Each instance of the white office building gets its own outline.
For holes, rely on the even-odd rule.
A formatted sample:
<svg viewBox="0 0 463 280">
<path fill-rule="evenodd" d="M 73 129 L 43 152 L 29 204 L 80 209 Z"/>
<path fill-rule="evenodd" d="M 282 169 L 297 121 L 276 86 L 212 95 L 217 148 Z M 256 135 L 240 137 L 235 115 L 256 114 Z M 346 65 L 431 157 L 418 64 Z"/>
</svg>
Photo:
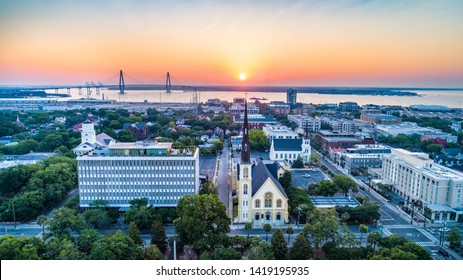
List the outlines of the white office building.
<svg viewBox="0 0 463 280">
<path fill-rule="evenodd" d="M 352 133 L 356 131 L 356 125 L 353 121 L 344 119 L 335 118 L 333 117 L 323 116 L 318 118 L 321 122 L 322 124 L 326 124 L 330 126 L 331 126 L 333 132 L 350 133 Z"/>
<path fill-rule="evenodd" d="M 430 159 L 428 154 L 411 152 L 401 149 L 393 149 L 391 155 L 383 154 L 382 173 L 383 178 L 393 184 L 393 191 L 405 198 L 407 202 L 418 206 L 422 209 L 427 208 L 433 212 L 429 218 L 437 222 L 441 222 L 458 221 L 459 216 L 463 214 L 463 174 L 456 171 L 435 163 Z"/>
<path fill-rule="evenodd" d="M 194 147 L 179 149 L 172 149 L 172 143 L 143 142 L 117 143 L 107 146 L 105 154 L 96 151 L 77 157 L 80 207 L 90 207 L 95 200 L 105 200 L 109 202 L 110 207 L 116 207 L 122 210 L 128 209 L 131 200 L 144 198 L 148 199 L 148 204 L 157 207 L 176 207 L 179 199 L 188 194 L 192 195 L 198 193 L 200 185 L 199 176 L 199 151 Z"/>
<path fill-rule="evenodd" d="M 320 130 L 321 128 L 321 123 L 320 119 L 313 118 L 309 116 L 301 115 L 288 115 L 288 120 L 295 122 L 298 126 L 299 127 L 297 128 L 304 132 L 307 127 L 309 131 L 310 132 L 316 132 Z"/>
</svg>

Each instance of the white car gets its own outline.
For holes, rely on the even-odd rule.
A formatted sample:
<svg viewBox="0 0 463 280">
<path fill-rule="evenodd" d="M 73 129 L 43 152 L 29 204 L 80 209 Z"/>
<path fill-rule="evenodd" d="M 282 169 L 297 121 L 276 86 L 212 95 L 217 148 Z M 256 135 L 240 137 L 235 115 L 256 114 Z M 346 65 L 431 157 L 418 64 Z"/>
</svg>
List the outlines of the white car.
<svg viewBox="0 0 463 280">
<path fill-rule="evenodd" d="M 311 175 L 309 174 L 304 174 L 304 177 L 307 178 L 311 177 Z"/>
</svg>

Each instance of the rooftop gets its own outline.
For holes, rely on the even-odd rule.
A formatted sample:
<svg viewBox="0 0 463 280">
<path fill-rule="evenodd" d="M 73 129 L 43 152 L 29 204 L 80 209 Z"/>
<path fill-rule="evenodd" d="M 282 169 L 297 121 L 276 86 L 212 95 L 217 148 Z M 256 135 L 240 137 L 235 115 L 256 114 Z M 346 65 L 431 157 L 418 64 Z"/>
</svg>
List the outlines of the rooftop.
<svg viewBox="0 0 463 280">
<path fill-rule="evenodd" d="M 121 142 L 115 143 L 108 148 L 112 149 L 167 149 L 171 147 L 173 143 L 171 142 L 155 142 L 140 141 L 136 142 Z"/>
<path fill-rule="evenodd" d="M 390 120 L 394 120 L 399 119 L 396 116 L 383 114 L 373 114 L 367 113 L 362 115 L 364 115 L 364 116 L 380 119 Z"/>
<path fill-rule="evenodd" d="M 353 207 L 360 206 L 360 204 L 355 198 L 349 197 L 309 197 L 315 207 L 320 208 L 333 208 L 337 206 L 346 206 Z"/>
<path fill-rule="evenodd" d="M 302 149 L 301 144 L 302 146 L 302 139 L 274 139 L 273 142 L 274 150 L 277 151 L 299 151 L 299 153 Z"/>
<path fill-rule="evenodd" d="M 33 152 L 20 156 L 15 160 L 20 161 L 42 160 L 52 156 L 56 155 L 56 153 L 36 153 Z"/>
<path fill-rule="evenodd" d="M 257 122 L 261 122 L 276 123 L 276 121 L 272 116 L 268 115 L 252 114 L 248 114 L 248 122 L 253 123 Z M 239 123 L 243 123 L 244 122 L 243 117 L 239 116 L 241 117 L 236 118 L 235 121 L 235 122 Z"/>
</svg>

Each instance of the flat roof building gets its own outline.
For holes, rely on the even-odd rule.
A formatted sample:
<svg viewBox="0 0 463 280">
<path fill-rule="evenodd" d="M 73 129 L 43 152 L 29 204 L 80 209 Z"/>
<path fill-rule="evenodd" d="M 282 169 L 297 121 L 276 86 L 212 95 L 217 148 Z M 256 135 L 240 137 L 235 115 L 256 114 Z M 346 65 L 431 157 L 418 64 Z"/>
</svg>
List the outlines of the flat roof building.
<svg viewBox="0 0 463 280">
<path fill-rule="evenodd" d="M 295 122 L 298 126 L 298 129 L 305 131 L 306 127 L 310 132 L 315 132 L 319 131 L 321 127 L 321 123 L 320 119 L 313 118 L 309 116 L 301 115 L 288 115 L 288 120 Z"/>
<path fill-rule="evenodd" d="M 393 124 L 397 124 L 401 122 L 400 118 L 397 117 L 392 115 L 382 114 L 366 113 L 362 113 L 360 119 L 365 122 L 379 124 L 386 124 L 384 125 Z"/>
<path fill-rule="evenodd" d="M 419 153 L 411 152 L 401 149 L 393 149 L 392 154 L 383 156 L 382 178 L 393 183 L 392 190 L 404 198 L 407 203 L 418 207 L 423 211 L 426 207 L 431 209 L 437 205 L 447 205 L 452 211 L 441 212 L 443 211 L 432 212 L 432 216 L 428 218 L 437 222 L 452 221 L 457 221 L 459 215 L 463 215 L 463 174 L 459 172 L 435 163 L 426 153 Z"/>
<path fill-rule="evenodd" d="M 197 194 L 200 186 L 199 175 L 199 150 L 195 147 L 186 147 L 174 149 L 171 143 L 140 141 L 141 142 L 119 143 L 111 142 L 108 146 L 98 145 L 78 156 L 77 161 L 80 207 L 91 207 L 95 200 L 107 200 L 111 208 L 127 209 L 130 205 L 130 200 L 147 198 L 148 204 L 157 207 L 175 207 L 179 199 L 188 194 Z M 86 137 L 84 132 L 82 138 Z M 84 142 L 80 146 L 89 142 Z"/>
</svg>

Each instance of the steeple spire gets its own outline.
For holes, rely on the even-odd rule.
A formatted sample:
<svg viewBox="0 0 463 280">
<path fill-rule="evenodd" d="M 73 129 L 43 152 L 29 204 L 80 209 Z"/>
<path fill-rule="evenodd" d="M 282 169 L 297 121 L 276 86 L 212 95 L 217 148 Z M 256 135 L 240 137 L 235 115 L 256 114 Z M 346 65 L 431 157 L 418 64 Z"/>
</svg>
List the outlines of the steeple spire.
<svg viewBox="0 0 463 280">
<path fill-rule="evenodd" d="M 305 127 L 304 130 L 304 139 L 309 139 L 308 127 Z"/>
<path fill-rule="evenodd" d="M 245 99 L 244 117 L 243 130 L 242 148 L 241 151 L 241 162 L 250 162 L 250 144 L 248 132 L 249 127 L 248 126 L 248 114 L 247 103 L 247 99 Z"/>
</svg>

